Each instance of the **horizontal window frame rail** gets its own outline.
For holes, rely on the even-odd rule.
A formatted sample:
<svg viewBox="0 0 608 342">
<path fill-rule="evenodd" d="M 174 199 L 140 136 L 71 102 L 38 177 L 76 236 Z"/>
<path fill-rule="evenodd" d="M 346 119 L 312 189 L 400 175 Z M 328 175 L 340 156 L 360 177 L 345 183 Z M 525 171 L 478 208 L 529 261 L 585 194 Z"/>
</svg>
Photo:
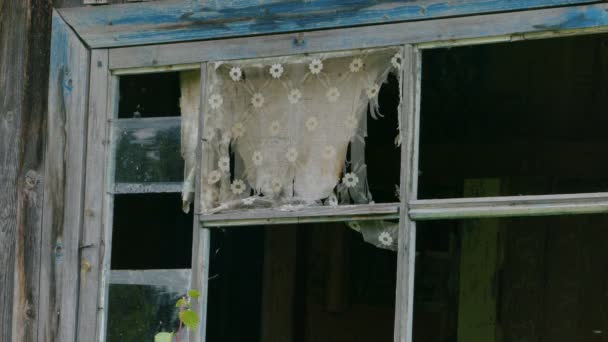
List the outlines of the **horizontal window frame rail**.
<svg viewBox="0 0 608 342">
<path fill-rule="evenodd" d="M 241 210 L 235 210 L 212 214 L 199 214 L 200 222 L 203 227 L 225 227 L 282 224 L 296 224 L 322 222 L 334 222 L 364 220 L 376 220 L 399 219 L 399 203 L 383 203 L 381 204 L 351 205 L 341 205 L 336 207 L 322 206 L 307 207 L 290 210 L 276 208 Z"/>
<path fill-rule="evenodd" d="M 608 192 L 601 193 L 589 193 L 546 195 L 490 197 L 447 199 L 415 200 L 409 202 L 409 215 L 412 220 L 420 221 L 427 220 L 458 219 L 493 218 L 505 217 L 546 216 L 582 214 L 608 213 Z"/>
<path fill-rule="evenodd" d="M 169 66 L 176 69 L 182 64 L 189 65 L 203 61 L 220 61 L 293 55 L 299 54 L 385 47 L 412 44 L 421 49 L 453 46 L 483 44 L 494 42 L 505 42 L 608 32 L 608 3 L 524 11 L 515 15 L 511 13 L 490 14 L 421 21 L 341 28 L 293 33 L 285 33 L 256 36 L 153 45 L 113 48 L 109 48 L 109 66 L 113 73 L 128 73 L 149 72 L 165 69 Z M 357 37 L 357 39 L 345 39 L 339 37 Z"/>
<path fill-rule="evenodd" d="M 114 190 L 110 193 L 114 195 L 129 194 L 137 194 L 160 193 L 181 193 L 183 189 L 183 182 L 159 182 L 141 183 L 137 183 L 115 182 Z"/>
<path fill-rule="evenodd" d="M 190 284 L 192 273 L 192 269 L 152 269 L 148 270 L 110 270 L 110 285 L 139 285 L 164 287 L 175 292 L 186 295 L 190 288 Z"/>
</svg>

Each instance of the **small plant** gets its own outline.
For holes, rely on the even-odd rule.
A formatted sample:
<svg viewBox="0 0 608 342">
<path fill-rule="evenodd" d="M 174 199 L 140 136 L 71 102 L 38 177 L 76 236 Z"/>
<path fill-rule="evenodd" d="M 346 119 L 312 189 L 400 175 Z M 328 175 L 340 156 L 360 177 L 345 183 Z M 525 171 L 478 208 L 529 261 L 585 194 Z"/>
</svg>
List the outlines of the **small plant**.
<svg viewBox="0 0 608 342">
<path fill-rule="evenodd" d="M 198 324 L 200 324 L 200 319 L 197 313 L 191 309 L 191 299 L 195 299 L 200 297 L 200 293 L 195 290 L 190 290 L 187 295 L 179 299 L 176 303 L 176 307 L 179 308 L 178 318 L 180 323 L 177 332 L 161 332 L 155 335 L 154 342 L 179 342 L 184 326 L 192 330 L 197 328 Z"/>
</svg>

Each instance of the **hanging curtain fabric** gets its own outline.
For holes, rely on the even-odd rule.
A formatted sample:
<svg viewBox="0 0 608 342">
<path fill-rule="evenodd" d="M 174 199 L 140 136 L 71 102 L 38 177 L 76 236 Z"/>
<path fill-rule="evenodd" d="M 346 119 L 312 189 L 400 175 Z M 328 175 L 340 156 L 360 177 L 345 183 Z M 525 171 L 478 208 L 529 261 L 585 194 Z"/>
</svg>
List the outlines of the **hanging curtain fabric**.
<svg viewBox="0 0 608 342">
<path fill-rule="evenodd" d="M 300 206 L 372 203 L 366 179 L 364 154 L 349 156 L 349 144 L 365 142 L 367 113 L 375 120 L 382 116 L 378 111 L 378 94 L 382 83 L 386 81 L 388 74 L 399 69 L 402 63 L 402 53 L 398 47 L 323 54 L 213 63 L 209 65 L 207 97 L 203 102 L 206 106 L 202 135 L 201 186 L 201 210 L 205 213 L 242 208 L 284 207 L 291 210 Z"/>
<path fill-rule="evenodd" d="M 194 187 L 195 176 L 196 154 L 199 116 L 200 110 L 200 70 L 180 72 L 180 89 L 181 93 L 180 102 L 181 117 L 182 121 L 181 128 L 181 154 L 184 161 L 184 179 L 182 191 L 182 197 L 183 211 L 188 213 L 194 197 L 195 185 Z"/>
</svg>

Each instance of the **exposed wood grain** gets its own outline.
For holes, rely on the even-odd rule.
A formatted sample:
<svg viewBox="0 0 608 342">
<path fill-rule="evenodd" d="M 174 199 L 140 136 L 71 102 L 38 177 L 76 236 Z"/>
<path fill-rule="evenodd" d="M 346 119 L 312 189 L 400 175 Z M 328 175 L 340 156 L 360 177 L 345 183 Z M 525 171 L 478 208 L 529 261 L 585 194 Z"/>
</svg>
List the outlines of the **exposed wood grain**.
<svg viewBox="0 0 608 342">
<path fill-rule="evenodd" d="M 224 39 L 220 40 L 110 49 L 110 69 L 163 66 L 192 63 L 204 60 L 212 61 L 251 58 L 363 48 L 425 43 L 426 48 L 449 45 L 488 43 L 494 41 L 512 41 L 543 38 L 555 36 L 603 32 L 608 32 L 608 4 L 537 10 L 518 13 L 490 14 L 429 21 L 409 22 L 308 32 L 300 34 L 290 33 L 255 37 Z M 304 43 L 296 43 L 300 38 Z"/>
<path fill-rule="evenodd" d="M 84 172 L 87 103 L 89 64 L 89 52 L 71 30 L 61 19 L 58 14 L 53 12 L 53 23 L 51 54 L 53 62 L 50 69 L 48 115 L 44 196 L 43 229 L 41 255 L 42 265 L 40 303 L 40 322 L 38 334 L 40 341 L 62 341 L 69 342 L 75 340 L 79 272 L 79 247 L 83 208 Z"/>
<path fill-rule="evenodd" d="M 418 200 L 410 201 L 410 217 L 415 220 L 493 217 L 532 216 L 576 214 L 601 213 L 608 212 L 608 193 L 592 193 L 590 194 L 552 195 L 530 196 L 514 196 L 432 200 Z"/>
<path fill-rule="evenodd" d="M 69 24 L 74 28 L 88 45 L 94 48 L 154 44 L 169 42 L 268 34 L 325 29 L 340 27 L 399 22 L 495 12 L 520 10 L 553 6 L 591 3 L 593 0 L 514 0 L 510 1 L 498 0 L 418 0 L 406 1 L 384 0 L 380 1 L 358 0 L 323 0 L 310 2 L 306 1 L 289 1 L 277 3 L 236 6 L 229 8 L 214 7 L 213 4 L 182 1 L 130 4 L 82 9 L 78 8 L 65 9 L 60 12 Z"/>
<path fill-rule="evenodd" d="M 86 161 L 85 173 L 84 212 L 82 231 L 80 239 L 80 272 L 78 322 L 77 341 L 95 341 L 97 326 L 98 299 L 100 294 L 100 277 L 103 266 L 102 243 L 104 228 L 104 211 L 110 208 L 104 208 L 105 188 L 106 178 L 105 171 L 108 124 L 107 95 L 109 79 L 108 62 L 108 50 L 92 50 L 91 55 L 90 86 L 89 92 Z"/>
<path fill-rule="evenodd" d="M 328 206 L 306 207 L 296 207 L 288 209 L 275 208 L 271 209 L 234 210 L 214 214 L 200 215 L 200 219 L 204 226 L 210 227 L 219 226 L 233 226 L 274 224 L 324 222 L 332 222 L 350 220 L 368 220 L 389 219 L 398 217 L 399 204 L 395 203 L 386 203 L 384 204 L 350 205 L 344 205 L 333 208 Z"/>
<path fill-rule="evenodd" d="M 112 146 L 106 149 L 105 156 L 99 156 L 105 160 L 105 186 L 103 196 L 104 203 L 103 218 L 103 230 L 100 243 L 100 256 L 102 264 L 100 268 L 98 307 L 97 312 L 98 332 L 98 341 L 105 341 L 106 336 L 107 318 L 109 298 L 109 291 L 111 268 L 112 237 L 114 205 L 114 195 L 110 193 L 110 189 L 114 188 L 115 160 L 115 148 Z M 108 121 L 117 117 L 118 113 L 119 91 L 119 80 L 117 76 L 113 76 L 108 78 L 106 91 L 107 97 L 106 115 L 105 117 Z M 113 134 L 116 132 L 107 125 L 105 138 L 106 136 L 107 141 L 114 141 Z"/>
<path fill-rule="evenodd" d="M 262 306 L 261 319 L 262 325 L 261 340 L 267 342 L 294 342 L 296 337 L 294 327 L 295 320 L 294 309 L 296 282 L 297 229 L 293 226 L 288 226 L 283 229 L 277 227 L 265 230 L 262 300 Z"/>
<path fill-rule="evenodd" d="M 413 305 L 416 240 L 416 224 L 408 214 L 408 202 L 417 197 L 418 169 L 418 155 L 419 108 L 421 69 L 421 52 L 412 45 L 405 45 L 402 72 L 402 97 L 400 111 L 401 164 L 399 222 L 397 274 L 394 339 L 395 342 L 411 342 L 413 326 Z"/>
<path fill-rule="evenodd" d="M 199 216 L 195 213 L 193 223 L 193 239 L 192 262 L 192 280 L 191 284 L 192 288 L 198 290 L 201 294 L 199 299 L 194 299 L 192 305 L 200 314 L 202 324 L 196 329 L 191 331 L 189 336 L 191 341 L 205 341 L 206 337 L 206 329 L 208 298 L 208 288 L 210 249 L 210 231 L 206 228 L 202 228 Z M 204 123 L 205 111 L 207 107 L 205 103 L 207 89 L 208 69 L 206 63 L 200 63 L 200 110 L 198 132 L 202 132 Z M 194 213 L 200 212 L 201 169 L 202 140 L 199 133 L 197 139 L 195 175 L 195 184 Z"/>
</svg>

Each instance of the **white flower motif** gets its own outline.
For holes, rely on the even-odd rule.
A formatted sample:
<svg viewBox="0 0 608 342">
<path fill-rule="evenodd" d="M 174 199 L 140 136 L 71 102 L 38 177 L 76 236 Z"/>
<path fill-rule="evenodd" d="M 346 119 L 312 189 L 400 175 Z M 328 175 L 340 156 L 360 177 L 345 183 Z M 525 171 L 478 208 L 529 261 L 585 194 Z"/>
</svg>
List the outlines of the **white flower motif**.
<svg viewBox="0 0 608 342">
<path fill-rule="evenodd" d="M 282 186 L 281 182 L 277 179 L 273 179 L 270 184 L 270 189 L 273 194 L 277 194 L 280 193 Z"/>
<path fill-rule="evenodd" d="M 339 90 L 335 87 L 332 87 L 327 91 L 326 96 L 329 102 L 336 102 L 338 99 L 340 95 L 340 94 Z"/>
<path fill-rule="evenodd" d="M 305 124 L 308 131 L 313 131 L 318 127 L 319 123 L 317 118 L 313 116 L 308 118 Z"/>
<path fill-rule="evenodd" d="M 295 104 L 298 103 L 302 95 L 301 91 L 298 89 L 293 89 L 289 92 L 288 97 L 288 99 L 291 104 Z"/>
<path fill-rule="evenodd" d="M 221 171 L 226 172 L 228 172 L 230 169 L 230 158 L 226 156 L 222 157 L 220 157 L 218 161 L 218 167 Z"/>
<path fill-rule="evenodd" d="M 354 230 L 359 231 L 361 230 L 361 226 L 359 222 L 357 221 L 349 221 L 348 224 L 350 228 Z"/>
<path fill-rule="evenodd" d="M 243 204 L 248 205 L 252 205 L 254 203 L 255 199 L 255 197 L 247 197 L 249 198 L 245 198 L 241 200 Z"/>
<path fill-rule="evenodd" d="M 238 138 L 242 136 L 245 132 L 245 126 L 240 122 L 236 122 L 232 127 L 232 133 L 234 137 L 234 138 Z"/>
<path fill-rule="evenodd" d="M 231 133 L 228 131 L 227 131 L 223 133 L 221 139 L 221 143 L 226 145 L 230 143 L 231 139 Z"/>
<path fill-rule="evenodd" d="M 281 77 L 284 71 L 284 69 L 282 65 L 278 63 L 276 64 L 274 64 L 271 66 L 269 71 L 272 76 L 272 77 L 277 79 Z"/>
<path fill-rule="evenodd" d="M 207 178 L 207 183 L 210 185 L 217 183 L 220 179 L 221 178 L 221 174 L 220 171 L 216 170 L 214 170 L 210 172 Z"/>
<path fill-rule="evenodd" d="M 321 60 L 319 59 L 313 59 L 309 65 L 309 69 L 312 74 L 319 74 L 323 68 L 323 64 Z"/>
<path fill-rule="evenodd" d="M 281 127 L 279 121 L 275 120 L 276 121 L 271 122 L 269 129 L 270 135 L 275 136 L 279 133 Z"/>
<path fill-rule="evenodd" d="M 237 82 L 241 80 L 242 76 L 242 70 L 238 67 L 234 66 L 236 67 L 232 67 L 229 73 L 230 76 L 233 81 Z"/>
<path fill-rule="evenodd" d="M 358 121 L 356 116 L 354 115 L 350 115 L 346 120 L 346 124 L 349 129 L 355 129 L 358 125 Z"/>
<path fill-rule="evenodd" d="M 350 71 L 353 73 L 359 72 L 363 66 L 363 62 L 360 58 L 356 58 L 354 59 L 353 59 L 349 66 Z"/>
<path fill-rule="evenodd" d="M 327 204 L 328 203 L 330 207 L 337 207 L 338 205 L 338 200 L 335 194 L 333 192 L 328 198 Z"/>
<path fill-rule="evenodd" d="M 245 191 L 246 187 L 245 183 L 241 180 L 239 179 L 235 179 L 231 185 L 231 190 L 233 194 L 237 195 L 241 194 Z"/>
<path fill-rule="evenodd" d="M 401 54 L 397 53 L 391 58 L 391 64 L 392 64 L 394 68 L 399 69 L 401 68 L 402 62 L 402 58 Z"/>
<path fill-rule="evenodd" d="M 380 86 L 377 84 L 375 83 L 365 91 L 369 99 L 371 99 L 375 97 L 378 93 L 380 89 Z"/>
<path fill-rule="evenodd" d="M 344 185 L 350 188 L 351 187 L 353 187 L 357 185 L 359 181 L 359 179 L 357 175 L 353 173 L 346 173 L 343 178 L 342 181 Z"/>
<path fill-rule="evenodd" d="M 260 93 L 256 93 L 252 96 L 251 100 L 251 104 L 256 108 L 260 108 L 263 106 L 264 102 L 264 96 Z"/>
<path fill-rule="evenodd" d="M 252 156 L 252 160 L 254 164 L 254 165 L 259 166 L 261 165 L 263 160 L 262 155 L 263 154 L 259 151 L 254 151 L 253 155 Z"/>
<path fill-rule="evenodd" d="M 391 246 L 393 243 L 393 239 L 391 235 L 388 232 L 384 231 L 386 232 L 382 232 L 378 237 L 379 242 L 384 246 Z"/>
<path fill-rule="evenodd" d="M 336 155 L 336 151 L 335 147 L 330 145 L 325 145 L 327 146 L 324 146 L 322 153 L 323 158 L 326 159 L 333 159 Z"/>
<path fill-rule="evenodd" d="M 217 109 L 222 106 L 223 102 L 223 98 L 218 94 L 213 94 L 209 97 L 208 102 L 212 109 Z"/>
<path fill-rule="evenodd" d="M 298 155 L 296 148 L 292 147 L 290 147 L 287 151 L 285 156 L 289 162 L 294 163 L 296 162 Z"/>
</svg>

